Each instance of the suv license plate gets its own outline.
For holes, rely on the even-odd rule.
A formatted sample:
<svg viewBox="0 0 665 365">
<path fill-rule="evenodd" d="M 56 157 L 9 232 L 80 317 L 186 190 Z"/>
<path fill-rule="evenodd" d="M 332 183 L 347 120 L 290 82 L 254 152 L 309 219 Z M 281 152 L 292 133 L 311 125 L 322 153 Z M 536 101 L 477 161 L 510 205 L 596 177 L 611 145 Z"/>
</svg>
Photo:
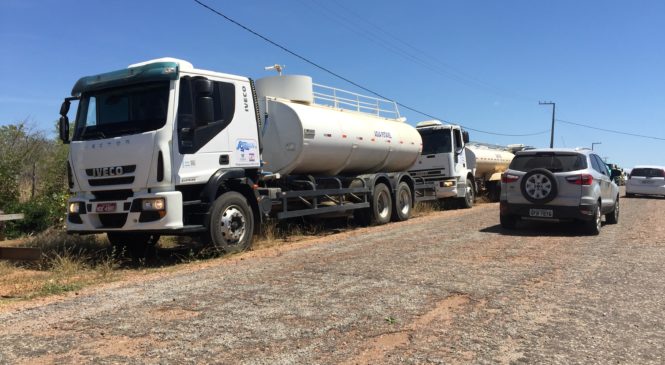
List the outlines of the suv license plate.
<svg viewBox="0 0 665 365">
<path fill-rule="evenodd" d="M 96 210 L 94 210 L 98 213 L 108 213 L 115 212 L 116 210 L 116 203 L 100 203 L 96 205 Z"/>
<path fill-rule="evenodd" d="M 531 209 L 529 211 L 529 215 L 532 217 L 553 218 L 553 210 L 549 209 Z"/>
</svg>

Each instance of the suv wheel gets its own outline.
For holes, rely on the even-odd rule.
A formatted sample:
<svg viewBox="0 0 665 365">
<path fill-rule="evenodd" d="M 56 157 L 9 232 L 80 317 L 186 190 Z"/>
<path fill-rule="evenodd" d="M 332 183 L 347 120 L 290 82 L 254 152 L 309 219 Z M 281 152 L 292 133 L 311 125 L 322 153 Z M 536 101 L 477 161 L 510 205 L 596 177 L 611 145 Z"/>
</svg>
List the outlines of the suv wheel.
<svg viewBox="0 0 665 365">
<path fill-rule="evenodd" d="M 592 219 L 584 222 L 584 227 L 587 232 L 588 233 L 592 235 L 597 235 L 600 233 L 601 227 L 601 219 L 600 206 L 601 205 L 597 204 L 594 209 L 594 214 Z"/>
<path fill-rule="evenodd" d="M 557 196 L 558 190 L 556 179 L 552 172 L 546 169 L 538 168 L 530 171 L 526 174 L 524 176 L 521 183 L 521 191 L 524 197 L 529 201 L 536 204 L 544 204 L 552 200 Z"/>
<path fill-rule="evenodd" d="M 620 210 L 619 197 L 617 196 L 615 201 L 615 205 L 613 210 L 609 213 L 605 215 L 606 221 L 609 224 L 614 224 L 618 223 Z"/>
<path fill-rule="evenodd" d="M 509 215 L 501 214 L 500 217 L 500 223 L 502 228 L 505 229 L 515 229 L 517 224 L 517 216 L 513 215 Z"/>
</svg>

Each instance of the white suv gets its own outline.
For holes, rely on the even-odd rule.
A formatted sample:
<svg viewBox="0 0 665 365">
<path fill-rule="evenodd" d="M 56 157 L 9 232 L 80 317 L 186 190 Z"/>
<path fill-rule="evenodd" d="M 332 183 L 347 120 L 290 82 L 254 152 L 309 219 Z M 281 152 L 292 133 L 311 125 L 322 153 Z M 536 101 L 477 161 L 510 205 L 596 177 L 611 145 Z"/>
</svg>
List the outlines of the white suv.
<svg viewBox="0 0 665 365">
<path fill-rule="evenodd" d="M 554 221 L 580 220 L 589 234 L 599 234 L 601 227 L 601 216 L 605 215 L 606 222 L 612 224 L 617 223 L 619 218 L 619 187 L 613 182 L 611 171 L 601 158 L 587 149 L 537 149 L 517 152 L 508 169 L 502 175 L 500 206 L 500 221 L 503 228 L 514 229 L 518 220 L 523 219 Z"/>
<path fill-rule="evenodd" d="M 626 196 L 631 197 L 636 194 L 645 195 L 665 195 L 665 167 L 661 166 L 637 166 L 633 168 L 630 174 L 630 178 L 626 182 Z"/>
</svg>

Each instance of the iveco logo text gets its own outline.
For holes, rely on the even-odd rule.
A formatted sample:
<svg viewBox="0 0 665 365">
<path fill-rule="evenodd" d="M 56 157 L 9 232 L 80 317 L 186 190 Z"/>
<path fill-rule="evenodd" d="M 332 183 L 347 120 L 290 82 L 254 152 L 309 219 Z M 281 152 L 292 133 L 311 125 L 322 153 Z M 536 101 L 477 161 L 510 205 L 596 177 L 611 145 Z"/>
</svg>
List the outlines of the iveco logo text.
<svg viewBox="0 0 665 365">
<path fill-rule="evenodd" d="M 243 102 L 244 109 L 247 113 L 249 110 L 248 95 L 247 90 L 245 86 L 242 86 L 242 90 Z"/>
<path fill-rule="evenodd" d="M 96 177 L 112 176 L 121 175 L 123 174 L 123 169 L 120 165 L 115 167 L 111 167 L 95 168 L 93 170 L 93 176 Z"/>
</svg>

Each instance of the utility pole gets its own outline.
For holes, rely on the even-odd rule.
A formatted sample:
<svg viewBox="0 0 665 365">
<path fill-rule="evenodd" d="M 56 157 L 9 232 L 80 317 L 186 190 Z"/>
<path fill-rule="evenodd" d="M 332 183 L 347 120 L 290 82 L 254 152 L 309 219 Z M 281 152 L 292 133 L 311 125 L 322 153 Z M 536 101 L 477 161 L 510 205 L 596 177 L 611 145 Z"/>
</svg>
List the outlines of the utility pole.
<svg viewBox="0 0 665 365">
<path fill-rule="evenodd" d="M 602 144 L 602 142 L 592 142 L 591 146 L 592 148 L 591 147 L 592 152 L 594 150 L 594 146 L 598 144 Z"/>
<path fill-rule="evenodd" d="M 555 115 L 555 102 L 550 102 L 552 101 L 546 102 L 540 102 L 539 100 L 539 105 L 552 105 L 552 114 L 551 133 L 550 144 L 550 148 L 553 148 L 554 133 Z"/>
</svg>

